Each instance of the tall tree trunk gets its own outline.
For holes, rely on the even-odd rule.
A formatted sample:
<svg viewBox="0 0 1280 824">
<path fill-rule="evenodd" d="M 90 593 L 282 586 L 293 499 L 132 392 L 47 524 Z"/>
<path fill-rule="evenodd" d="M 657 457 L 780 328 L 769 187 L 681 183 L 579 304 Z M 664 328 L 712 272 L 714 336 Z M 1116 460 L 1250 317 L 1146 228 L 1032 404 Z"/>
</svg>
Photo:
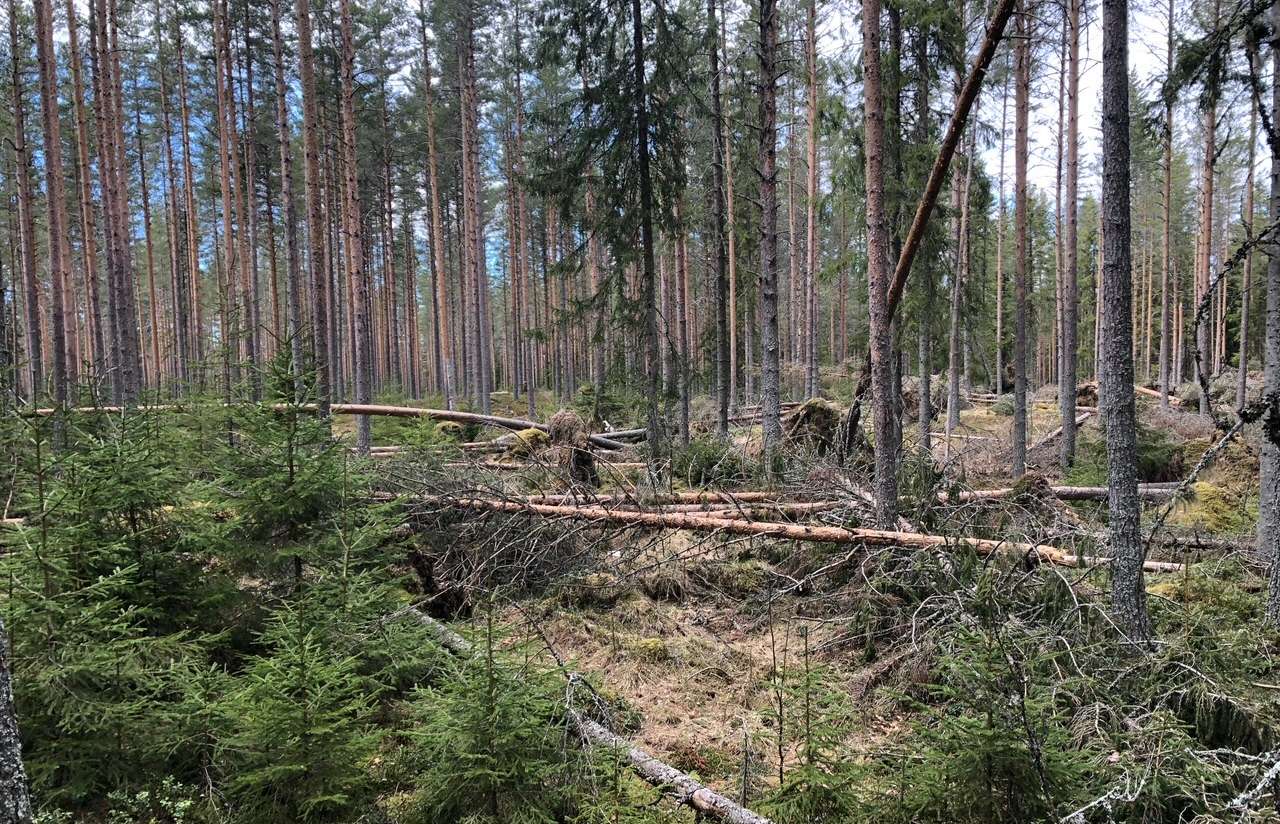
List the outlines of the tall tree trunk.
<svg viewBox="0 0 1280 824">
<path fill-rule="evenodd" d="M 999 200 L 996 245 L 996 270 L 995 274 L 996 288 L 995 335 L 995 377 L 993 391 L 999 395 L 1004 394 L 1005 379 L 1004 344 L 1004 287 L 1005 231 L 1006 223 L 1005 168 L 1007 133 L 1007 118 L 1009 81 L 1012 75 L 1007 57 L 1006 62 L 1005 81 L 1002 92 L 1002 109 L 998 184 Z M 1009 55 L 1015 49 L 1010 48 Z"/>
<path fill-rule="evenodd" d="M 1030 274 L 1029 197 L 1027 178 L 1031 47 L 1032 24 L 1025 0 L 1020 0 L 1017 18 L 1017 40 L 1015 47 L 1015 233 L 1016 237 L 1015 292 L 1014 408 L 1012 434 L 1013 446 L 1012 475 L 1019 479 L 1025 471 L 1028 428 L 1027 419 L 1027 399 L 1028 293 Z"/>
<path fill-rule="evenodd" d="M 179 74 L 179 94 L 183 159 L 184 217 L 185 244 L 187 255 L 187 272 L 191 313 L 191 335 L 190 356 L 195 362 L 199 375 L 198 386 L 203 391 L 205 376 L 204 359 L 203 311 L 199 254 L 199 236 L 194 194 L 195 187 L 190 134 L 190 114 L 187 89 L 187 74 L 184 52 L 184 37 L 179 16 L 174 15 L 175 36 Z"/>
<path fill-rule="evenodd" d="M 284 51 L 281 24 L 281 0 L 271 0 L 273 63 L 276 99 L 275 115 L 280 165 L 282 215 L 286 262 L 285 283 L 290 352 L 294 382 L 294 398 L 299 403 L 305 402 L 306 390 L 304 376 L 305 360 L 301 292 L 301 265 L 298 244 L 297 221 L 293 195 L 293 171 L 291 133 L 288 116 L 287 88 L 284 67 Z"/>
<path fill-rule="evenodd" d="M 1260 555 L 1271 562 L 1266 615 L 1273 625 L 1280 625 L 1280 439 L 1275 434 L 1280 426 L 1280 243 L 1272 237 L 1267 265 L 1264 352 L 1264 436 L 1261 440 L 1260 481 L 1260 500 L 1257 542 Z M 1280 112 L 1280 2 L 1273 2 L 1270 10 L 1272 39 L 1270 43 L 1272 75 L 1271 113 Z M 1269 199 L 1269 216 L 1272 221 L 1280 220 L 1280 143 L 1270 139 L 1271 159 Z"/>
<path fill-rule="evenodd" d="M 720 116 L 720 142 L 724 160 L 725 220 L 727 235 L 728 300 L 727 311 L 729 363 L 728 385 L 730 409 L 736 407 L 738 395 L 737 299 L 735 206 L 734 199 L 734 179 L 732 165 L 733 146 L 730 142 L 728 123 L 728 118 Z M 727 64 L 726 21 L 721 14 L 720 25 L 720 46 L 722 63 Z"/>
<path fill-rule="evenodd" d="M 1197 259 L 1195 302 L 1197 307 L 1208 290 L 1211 276 L 1211 252 L 1213 233 L 1213 213 L 1214 179 L 1216 155 L 1216 134 L 1217 102 L 1214 90 L 1210 89 L 1210 95 L 1203 113 L 1204 129 L 1204 144 L 1201 185 L 1201 206 L 1199 240 Z M 1210 324 L 1203 323 L 1196 326 L 1196 356 L 1194 360 L 1195 377 L 1198 386 L 1203 386 L 1200 376 L 1210 370 Z M 1199 411 L 1201 415 L 1209 415 L 1210 400 L 1202 387 L 1199 393 Z M 1214 13 L 1214 28 L 1218 21 L 1218 4 L 1215 0 Z"/>
<path fill-rule="evenodd" d="M 949 459 L 951 435 L 960 424 L 961 395 L 960 388 L 961 358 L 960 354 L 961 318 L 968 251 L 966 247 L 968 204 L 968 178 L 972 171 L 973 153 L 970 149 L 963 183 L 957 166 L 952 177 L 953 192 L 955 264 L 951 278 L 950 310 L 948 344 L 947 418 L 945 425 L 945 448 Z M 964 80 L 963 62 L 957 64 L 954 85 L 954 95 L 957 100 L 960 96 Z M 965 31 L 967 23 L 967 0 L 959 0 L 960 31 Z M 971 143 L 973 134 L 976 130 L 970 129 Z M 963 53 L 967 58 L 967 47 Z"/>
<path fill-rule="evenodd" d="M 447 409 L 452 409 L 455 395 L 453 369 L 452 338 L 450 327 L 449 294 L 445 266 L 444 232 L 438 178 L 438 166 L 435 130 L 434 98 L 431 86 L 431 69 L 427 38 L 425 2 L 420 2 L 422 59 L 423 63 L 423 98 L 426 115 L 427 147 L 427 175 L 429 210 L 429 240 L 436 292 L 434 298 L 438 307 L 434 320 L 440 348 L 440 389 Z"/>
<path fill-rule="evenodd" d="M 817 124 L 818 114 L 818 92 L 816 26 L 816 0 L 809 0 L 807 14 L 806 52 L 808 97 L 807 105 L 806 251 L 805 284 L 805 329 L 806 397 L 815 397 L 819 395 L 818 333 L 817 284 L 820 255 L 817 218 L 819 161 Z"/>
<path fill-rule="evenodd" d="M 1251 304 L 1253 253 L 1252 246 L 1246 254 L 1242 276 L 1238 349 L 1238 371 L 1236 393 L 1236 408 L 1241 409 L 1245 406 L 1247 389 L 1249 320 Z M 1248 162 L 1246 174 L 1246 189 L 1244 207 L 1244 221 L 1246 238 L 1252 239 L 1254 232 L 1254 170 L 1256 157 L 1258 102 L 1251 98 L 1250 121 L 1248 136 Z M 1260 77 L 1256 61 L 1250 58 L 1250 71 Z"/>
<path fill-rule="evenodd" d="M 371 403 L 372 369 L 369 298 L 364 268 L 364 252 L 362 239 L 360 195 L 357 167 L 356 129 L 354 107 L 354 48 L 350 0 L 340 0 L 342 165 L 344 178 L 343 231 L 346 272 L 354 298 L 352 313 L 354 324 L 353 346 L 355 395 L 356 403 Z M 367 455 L 371 442 L 371 422 L 368 415 L 357 416 L 357 452 Z"/>
<path fill-rule="evenodd" d="M 51 304 L 53 400 L 56 406 L 64 406 L 68 398 L 68 389 L 66 290 L 69 279 L 66 255 L 65 187 L 62 160 L 62 147 L 59 115 L 56 55 L 54 50 L 52 0 L 34 0 L 37 34 L 37 50 L 41 81 L 41 105 L 44 129 L 44 164 L 46 180 L 47 220 Z"/>
<path fill-rule="evenodd" d="M 165 157 L 166 183 L 165 193 L 166 207 L 166 224 L 170 289 L 170 300 L 173 340 L 171 364 L 175 381 L 173 389 L 174 396 L 190 390 L 189 355 L 191 333 L 187 279 L 182 271 L 180 260 L 179 220 L 181 215 L 177 184 L 178 177 L 172 142 L 173 128 L 170 106 L 169 74 L 162 62 L 159 67 L 161 124 Z M 158 43 L 162 40 L 165 20 L 157 0 L 154 16 L 154 32 Z"/>
<path fill-rule="evenodd" d="M 141 110 L 139 106 L 135 111 L 135 134 L 137 150 L 144 236 L 148 285 L 148 312 L 150 324 L 149 344 L 152 375 L 155 389 L 160 390 L 162 379 L 162 363 L 160 357 L 160 341 L 159 300 L 157 291 L 153 241 L 144 143 L 142 136 Z"/>
<path fill-rule="evenodd" d="M 782 435 L 780 416 L 780 347 L 778 323 L 777 183 L 776 178 L 776 99 L 778 27 L 776 0 L 759 0 L 760 120 L 758 158 L 762 217 L 760 294 L 762 315 L 762 357 L 761 398 L 764 458 L 767 472 L 772 476 L 777 452 L 781 445 Z"/>
<path fill-rule="evenodd" d="M 76 142 L 76 160 L 81 226 L 83 241 L 84 279 L 92 364 L 92 376 L 96 379 L 104 375 L 106 366 L 97 262 L 97 242 L 89 154 L 88 124 L 84 92 L 83 63 L 79 45 L 79 34 L 74 0 L 66 0 L 68 43 L 72 76 Z"/>
<path fill-rule="evenodd" d="M 1169 408 L 1169 394 L 1171 389 L 1172 347 L 1175 334 L 1172 328 L 1174 295 L 1177 287 L 1172 268 L 1172 200 L 1173 102 L 1171 97 L 1166 97 L 1164 108 L 1162 218 L 1163 235 L 1161 285 L 1161 327 L 1159 361 L 1160 408 L 1166 412 Z M 1174 0 L 1169 0 L 1168 7 L 1166 42 L 1166 76 L 1172 76 L 1174 53 Z"/>
<path fill-rule="evenodd" d="M 330 328 L 329 273 L 326 264 L 327 254 L 319 136 L 318 106 L 309 0 L 296 0 L 296 21 L 299 45 L 299 66 L 303 105 L 304 185 L 307 206 L 308 254 L 312 301 L 312 337 L 316 374 L 316 394 L 320 413 L 327 416 L 332 394 L 330 355 L 328 337 Z"/>
<path fill-rule="evenodd" d="M 890 315 L 887 303 L 889 287 L 889 241 L 884 195 L 884 175 L 885 129 L 880 56 L 880 0 L 863 0 L 863 34 L 865 159 L 868 271 L 872 402 L 874 407 L 875 463 L 874 494 L 877 522 L 888 529 L 896 522 L 897 487 L 892 386 L 892 353 L 890 331 Z"/>
<path fill-rule="evenodd" d="M 717 0 L 707 0 L 707 41 L 710 64 L 709 71 L 713 126 L 712 227 L 711 239 L 715 278 L 716 345 L 717 435 L 727 439 L 729 428 L 729 412 L 734 392 L 733 384 L 736 377 L 733 373 L 732 363 L 735 359 L 732 349 L 734 343 L 729 332 L 730 316 L 733 312 L 727 267 L 725 208 L 725 167 L 727 146 L 724 137 L 725 126 L 722 110 L 720 68 L 720 33 L 717 21 Z"/>
<path fill-rule="evenodd" d="M 1078 133 L 1081 0 L 1068 0 L 1068 62 L 1067 93 L 1066 183 L 1065 204 L 1066 230 L 1064 244 L 1065 279 L 1062 288 L 1062 326 L 1060 359 L 1059 404 L 1063 433 L 1059 436 L 1059 462 L 1064 471 L 1074 463 L 1076 439 L 1075 407 L 1078 376 L 1077 372 L 1078 354 L 1078 215 L 1079 137 Z"/>
<path fill-rule="evenodd" d="M 1130 196 L 1130 138 L 1128 70 L 1128 0 L 1103 0 L 1103 87 L 1102 91 L 1103 171 L 1102 193 L 1105 296 L 1103 319 L 1104 364 L 1100 390 L 1101 411 L 1106 431 L 1109 498 L 1109 534 L 1112 557 L 1112 606 L 1118 626 L 1132 642 L 1145 645 L 1151 639 L 1152 629 L 1146 608 L 1143 573 L 1144 549 L 1140 528 L 1140 505 L 1137 486 L 1137 454 L 1131 307 L 1132 294 Z"/>
<path fill-rule="evenodd" d="M 644 30 L 640 0 L 631 0 L 634 84 L 632 104 L 636 120 L 637 159 L 640 190 L 639 210 L 642 259 L 642 304 L 644 315 L 644 350 L 646 354 L 647 432 L 651 476 L 655 471 L 660 455 L 662 434 L 658 402 L 660 371 L 656 290 L 656 272 L 653 227 L 654 193 L 650 169 L 649 122 L 644 43 Z"/>
<path fill-rule="evenodd" d="M 9 0 L 9 21 L 15 164 L 18 190 L 18 216 L 19 266 L 14 267 L 21 271 L 24 293 L 26 354 L 28 362 L 28 373 L 31 384 L 31 402 L 36 405 L 44 390 L 44 348 L 41 334 L 42 324 L 39 280 L 35 260 L 34 198 L 31 177 L 31 159 L 26 137 L 26 121 L 24 87 L 20 57 L 26 53 L 19 38 L 17 0 Z"/>
</svg>

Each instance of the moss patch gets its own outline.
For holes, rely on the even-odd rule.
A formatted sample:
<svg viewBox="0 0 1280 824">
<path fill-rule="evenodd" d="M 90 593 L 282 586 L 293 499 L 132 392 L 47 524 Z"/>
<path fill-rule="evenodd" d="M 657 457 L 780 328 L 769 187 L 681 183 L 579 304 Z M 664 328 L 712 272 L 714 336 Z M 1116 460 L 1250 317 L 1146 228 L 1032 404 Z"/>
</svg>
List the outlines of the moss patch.
<svg viewBox="0 0 1280 824">
<path fill-rule="evenodd" d="M 1234 487 L 1201 480 L 1192 486 L 1193 497 L 1189 500 L 1178 504 L 1169 518 L 1170 523 L 1188 528 L 1220 534 L 1246 533 L 1252 530 L 1257 522 L 1258 514 L 1257 501 L 1249 499 L 1247 493 Z"/>
</svg>

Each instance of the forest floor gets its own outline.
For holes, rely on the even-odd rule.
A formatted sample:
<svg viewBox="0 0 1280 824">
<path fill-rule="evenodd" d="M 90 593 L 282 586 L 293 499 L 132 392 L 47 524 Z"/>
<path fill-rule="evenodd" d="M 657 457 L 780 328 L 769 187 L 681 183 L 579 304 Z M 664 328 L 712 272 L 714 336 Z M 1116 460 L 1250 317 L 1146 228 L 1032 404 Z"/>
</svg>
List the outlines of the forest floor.
<svg viewBox="0 0 1280 824">
<path fill-rule="evenodd" d="M 841 745 L 858 760 L 909 747 L 920 712 L 906 696 L 921 697 L 938 662 L 933 644 L 915 644 L 914 616 L 898 614 L 903 597 L 881 589 L 869 564 L 803 588 L 794 587 L 802 572 L 839 556 L 841 548 L 673 531 L 638 535 L 623 529 L 598 539 L 591 563 L 519 598 L 502 616 L 515 634 L 510 644 L 537 649 L 587 675 L 608 698 L 626 708 L 629 738 L 676 768 L 695 775 L 729 796 L 747 800 L 777 785 L 805 756 L 806 736 L 776 731 L 790 728 L 796 707 L 796 670 L 819 672 L 822 694 L 837 693 L 852 714 L 840 728 Z M 1172 533 L 1250 542 L 1256 518 L 1257 450 L 1241 439 L 1199 478 L 1189 499 L 1173 505 L 1167 522 Z M 1105 502 L 1078 502 L 1041 509 L 1035 502 L 1017 501 L 930 515 L 932 530 L 1051 542 L 1064 531 L 1101 535 L 1105 530 Z M 1008 470 L 1011 416 L 999 403 L 976 403 L 964 410 L 949 450 L 942 432 L 933 432 L 934 459 L 969 488 L 1012 486 Z M 1160 412 L 1152 399 L 1139 399 L 1143 482 L 1180 481 L 1216 436 L 1201 416 L 1179 411 Z M 1056 440 L 1037 447 L 1029 456 L 1030 471 L 1051 482 L 1082 486 L 1105 485 L 1105 445 L 1096 412 L 1080 427 L 1077 465 L 1064 474 L 1058 466 Z M 1148 594 L 1173 603 L 1200 596 L 1197 584 L 1222 558 L 1222 553 L 1153 547 L 1150 558 L 1187 563 L 1185 572 L 1148 575 Z M 1030 406 L 1030 442 L 1037 444 L 1062 424 L 1050 386 Z M 1229 569 L 1233 591 L 1259 593 L 1264 580 L 1260 568 Z M 820 462 L 783 483 L 788 490 L 812 489 L 828 481 Z M 1085 573 L 1076 583 L 1077 592 L 1097 597 L 1106 583 Z M 918 444 L 918 431 L 910 421 L 903 426 L 906 451 Z M 759 436 L 751 427 L 739 431 L 737 442 L 747 449 Z M 487 481 L 515 494 L 520 484 L 504 477 Z M 1163 502 L 1144 505 L 1147 521 Z M 1098 539 L 1076 536 L 1073 541 L 1094 547 Z M 619 485 L 607 483 L 602 492 L 619 492 Z"/>
</svg>

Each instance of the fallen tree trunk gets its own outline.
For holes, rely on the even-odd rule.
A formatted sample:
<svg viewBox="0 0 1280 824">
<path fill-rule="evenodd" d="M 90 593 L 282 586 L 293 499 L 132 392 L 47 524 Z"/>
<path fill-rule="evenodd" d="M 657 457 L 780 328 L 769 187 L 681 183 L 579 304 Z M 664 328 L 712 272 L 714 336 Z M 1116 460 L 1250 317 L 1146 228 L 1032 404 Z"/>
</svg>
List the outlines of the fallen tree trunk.
<svg viewBox="0 0 1280 824">
<path fill-rule="evenodd" d="M 1039 441 L 1031 446 L 1028 451 L 1033 451 L 1043 447 L 1052 442 L 1062 434 L 1063 428 L 1064 427 L 1060 426 L 1052 431 Z M 1078 428 L 1091 417 L 1093 413 L 1089 412 L 1078 416 L 1075 420 L 1075 424 Z"/>
<path fill-rule="evenodd" d="M 1135 385 L 1135 393 L 1158 399 L 1162 396 L 1159 391 L 1145 387 L 1146 386 Z M 1170 405 L 1180 407 L 1182 404 L 1182 400 L 1173 394 L 1169 394 L 1168 398 Z"/>
<path fill-rule="evenodd" d="M 998 488 L 994 489 L 961 491 L 952 497 L 945 493 L 938 494 L 938 500 L 942 503 L 963 503 L 976 501 L 999 500 L 1013 497 L 1021 491 L 1017 488 Z M 1054 498 L 1065 501 L 1107 501 L 1109 489 L 1104 487 L 1051 486 L 1047 489 Z M 1165 499 L 1175 494 L 1176 489 L 1161 485 L 1155 487 L 1139 484 L 1138 490 L 1141 497 L 1152 499 Z M 1035 491 L 1027 491 L 1029 495 Z"/>
<path fill-rule="evenodd" d="M 1009 552 L 1064 566 L 1090 566 L 1108 563 L 1109 559 L 1072 555 L 1054 546 L 958 536 L 954 537 L 872 529 L 848 529 L 840 527 L 740 520 L 681 513 L 662 513 L 619 511 L 595 506 L 559 506 L 472 497 L 468 498 L 429 496 L 420 500 L 460 509 L 529 514 L 611 524 L 710 532 L 722 531 L 732 534 L 826 543 L 919 548 L 947 548 L 951 546 L 966 546 L 982 554 Z M 1143 566 L 1150 571 L 1174 571 L 1182 566 L 1149 562 Z"/>
<path fill-rule="evenodd" d="M 597 504 L 625 503 L 646 506 L 655 506 L 667 504 L 696 504 L 709 503 L 723 506 L 741 503 L 754 503 L 793 500 L 796 496 L 789 496 L 781 491 L 759 490 L 750 490 L 735 492 L 703 491 L 676 492 L 642 499 L 628 493 L 611 493 L 592 496 L 579 494 L 548 493 L 523 496 L 512 496 L 508 500 L 522 503 L 551 505 L 588 503 Z"/>
<path fill-rule="evenodd" d="M 447 469 L 481 469 L 493 471 L 506 472 L 520 471 L 535 468 L 560 469 L 555 464 L 548 462 L 524 462 L 514 463 L 495 461 L 449 461 L 441 466 Z M 598 463 L 602 466 L 623 471 L 631 471 L 643 469 L 648 465 L 642 462 L 612 462 L 602 458 Z"/>
<path fill-rule="evenodd" d="M 393 405 L 332 403 L 329 412 L 336 414 L 403 417 L 425 417 L 435 420 L 474 424 L 516 430 L 534 428 L 545 432 L 549 430 L 546 424 L 522 419 L 457 411 Z M 169 404 L 144 407 L 102 406 L 88 407 L 69 407 L 63 411 L 79 413 L 118 413 L 126 411 L 174 411 L 189 408 L 178 405 Z M 314 412 L 318 409 L 315 404 L 274 404 L 270 407 L 279 412 L 296 411 Z M 625 445 L 602 435 L 592 435 L 588 436 L 594 445 L 607 449 L 625 449 Z M 39 408 L 24 414 L 39 416 L 48 416 L 54 414 L 56 408 Z"/>
<path fill-rule="evenodd" d="M 571 706 L 566 706 L 570 729 L 588 746 L 623 754 L 630 767 L 640 777 L 679 804 L 691 807 L 697 812 L 731 824 L 772 824 L 771 820 L 757 814 L 704 785 L 689 775 L 659 760 L 643 749 L 632 744 L 591 719 L 585 717 Z M 413 618 L 446 650 L 461 657 L 469 657 L 474 654 L 474 646 L 453 630 L 416 609 L 410 609 L 402 613 Z M 575 673 L 565 672 L 570 681 L 583 680 Z"/>
<path fill-rule="evenodd" d="M 483 425 L 515 430 L 534 428 L 547 432 L 547 425 L 530 420 L 456 411 L 415 407 L 368 404 L 343 404 L 335 403 L 330 405 L 331 414 L 371 415 L 399 417 L 424 417 L 436 420 Z M 625 445 L 600 435 L 589 435 L 592 444 L 608 449 L 624 449 Z M 277 404 L 272 406 L 279 411 L 290 411 L 296 409 L 311 411 L 316 409 L 314 404 L 292 406 L 287 404 Z"/>
</svg>

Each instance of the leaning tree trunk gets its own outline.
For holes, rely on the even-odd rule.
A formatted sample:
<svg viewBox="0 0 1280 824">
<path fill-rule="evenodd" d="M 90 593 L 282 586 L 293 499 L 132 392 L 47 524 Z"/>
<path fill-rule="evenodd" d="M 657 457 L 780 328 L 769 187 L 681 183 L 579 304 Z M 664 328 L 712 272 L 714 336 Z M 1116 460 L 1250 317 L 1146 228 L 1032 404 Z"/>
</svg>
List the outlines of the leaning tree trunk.
<svg viewBox="0 0 1280 824">
<path fill-rule="evenodd" d="M 1151 639 L 1152 629 L 1146 608 L 1143 570 L 1144 550 L 1140 528 L 1140 507 L 1137 478 L 1137 454 L 1131 307 L 1132 299 L 1130 193 L 1130 136 L 1127 38 L 1128 0 L 1103 0 L 1103 173 L 1102 190 L 1104 277 L 1106 285 L 1103 312 L 1103 367 L 1100 389 L 1101 412 L 1106 430 L 1109 497 L 1109 535 L 1112 558 L 1112 607 L 1119 627 L 1132 642 L 1144 644 Z"/>
</svg>

